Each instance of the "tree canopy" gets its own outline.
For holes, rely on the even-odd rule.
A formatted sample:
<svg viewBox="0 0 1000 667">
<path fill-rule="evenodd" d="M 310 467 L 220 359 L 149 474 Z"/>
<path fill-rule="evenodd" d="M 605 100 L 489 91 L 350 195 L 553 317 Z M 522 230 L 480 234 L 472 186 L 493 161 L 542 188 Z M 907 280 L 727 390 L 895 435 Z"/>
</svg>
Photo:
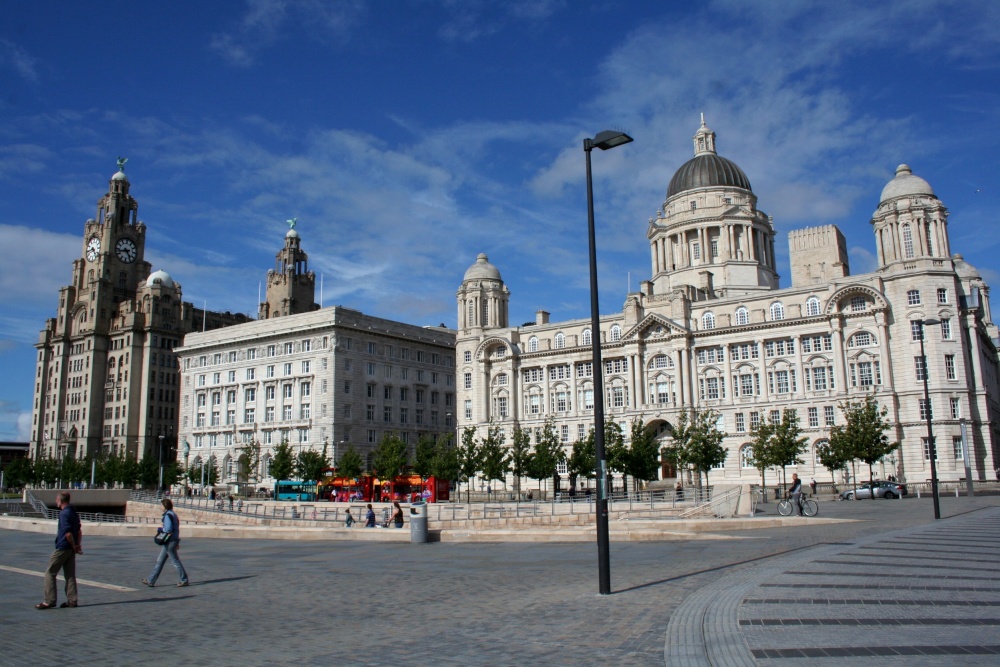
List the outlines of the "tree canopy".
<svg viewBox="0 0 1000 667">
<path fill-rule="evenodd" d="M 728 450 L 721 445 L 727 434 L 718 428 L 719 413 L 711 409 L 703 411 L 695 411 L 690 417 L 687 411 L 682 412 L 673 430 L 671 446 L 667 448 L 667 455 L 675 461 L 679 468 L 686 466 L 692 468 L 698 476 L 698 482 L 700 486 L 702 472 L 707 477 L 708 470 L 724 462 Z"/>
</svg>

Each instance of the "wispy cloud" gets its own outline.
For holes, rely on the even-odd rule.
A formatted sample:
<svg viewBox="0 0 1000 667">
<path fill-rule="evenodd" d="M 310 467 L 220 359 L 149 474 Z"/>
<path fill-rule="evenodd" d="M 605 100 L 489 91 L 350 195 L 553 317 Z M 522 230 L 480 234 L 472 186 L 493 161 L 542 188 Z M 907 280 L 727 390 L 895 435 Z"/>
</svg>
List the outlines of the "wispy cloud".
<svg viewBox="0 0 1000 667">
<path fill-rule="evenodd" d="M 38 60 L 32 56 L 22 47 L 6 39 L 0 39 L 0 70 L 7 69 L 12 70 L 23 79 L 32 83 L 37 83 L 39 79 L 38 70 Z"/>
</svg>

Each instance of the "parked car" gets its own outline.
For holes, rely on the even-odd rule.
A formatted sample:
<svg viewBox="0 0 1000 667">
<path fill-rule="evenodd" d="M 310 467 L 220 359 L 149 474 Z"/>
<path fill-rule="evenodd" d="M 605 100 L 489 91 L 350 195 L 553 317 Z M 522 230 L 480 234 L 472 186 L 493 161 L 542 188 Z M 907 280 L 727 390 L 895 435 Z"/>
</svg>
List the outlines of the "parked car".
<svg viewBox="0 0 1000 667">
<path fill-rule="evenodd" d="M 907 495 L 907 489 L 905 485 L 893 482 L 881 481 L 877 480 L 872 483 L 867 482 L 861 485 L 856 489 L 850 489 L 843 491 L 840 495 L 841 499 L 845 500 L 862 499 L 868 499 L 872 498 L 872 487 L 874 484 L 874 494 L 876 498 L 894 499 L 903 496 Z"/>
</svg>

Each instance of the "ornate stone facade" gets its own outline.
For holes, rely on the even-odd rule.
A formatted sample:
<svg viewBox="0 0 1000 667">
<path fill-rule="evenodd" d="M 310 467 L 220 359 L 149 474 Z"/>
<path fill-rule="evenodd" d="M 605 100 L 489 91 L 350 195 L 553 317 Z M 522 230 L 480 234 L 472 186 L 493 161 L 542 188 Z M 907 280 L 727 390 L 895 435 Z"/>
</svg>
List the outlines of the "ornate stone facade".
<svg viewBox="0 0 1000 667">
<path fill-rule="evenodd" d="M 600 317 L 606 416 L 621 423 L 626 434 L 633 418 L 655 427 L 664 445 L 681 410 L 718 410 L 729 454 L 724 466 L 711 472 L 711 480 L 760 481 L 745 453 L 754 424 L 794 408 L 809 442 L 804 463 L 792 469 L 805 478 L 830 479 L 830 473 L 816 461 L 816 447 L 843 418 L 838 404 L 873 393 L 888 410 L 901 451 L 886 462 L 881 474 L 918 482 L 930 478 L 920 345 L 924 329 L 939 479 L 964 479 L 963 446 L 969 449 L 974 479 L 994 479 L 1000 460 L 1000 377 L 988 288 L 977 271 L 949 250 L 947 211 L 928 184 L 903 164 L 883 191 L 872 221 L 879 265 L 872 274 L 850 275 L 845 236 L 833 225 L 794 231 L 789 235 L 792 286 L 778 289 L 772 220 L 758 208 L 749 180 L 739 167 L 715 153 L 715 134 L 703 123 L 694 136 L 695 157 L 678 170 L 648 232 L 653 276 L 625 298 L 623 312 Z M 507 322 L 509 294 L 498 269 L 481 254 L 466 274 L 458 293 L 459 428 L 474 426 L 483 434 L 491 419 L 505 427 L 539 428 L 551 417 L 567 450 L 593 427 L 593 378 L 590 319 L 554 322 L 541 310 L 534 324 L 511 327 Z M 968 443 L 962 441 L 962 423 L 967 427 Z M 940 321 L 921 329 L 920 320 Z M 676 474 L 664 465 L 663 478 Z"/>
</svg>

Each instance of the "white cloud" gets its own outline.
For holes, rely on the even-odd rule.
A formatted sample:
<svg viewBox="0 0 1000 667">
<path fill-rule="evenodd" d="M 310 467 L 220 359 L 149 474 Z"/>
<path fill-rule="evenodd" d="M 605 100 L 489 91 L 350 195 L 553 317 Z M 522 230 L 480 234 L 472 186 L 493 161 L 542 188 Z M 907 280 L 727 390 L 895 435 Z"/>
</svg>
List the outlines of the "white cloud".
<svg viewBox="0 0 1000 667">
<path fill-rule="evenodd" d="M 18 45 L 6 39 L 0 39 L 0 70 L 7 69 L 12 70 L 23 79 L 36 84 L 39 78 L 37 70 L 38 60 L 32 56 L 24 49 Z"/>
<path fill-rule="evenodd" d="M 70 282 L 72 261 L 81 255 L 82 243 L 80 234 L 69 234 L 55 233 L 41 229 L 14 225 L 0 224 L 0 248 L 7 249 L 0 276 L 0 304 L 9 304 L 41 301 L 47 304 L 54 303 L 59 289 Z"/>
</svg>

